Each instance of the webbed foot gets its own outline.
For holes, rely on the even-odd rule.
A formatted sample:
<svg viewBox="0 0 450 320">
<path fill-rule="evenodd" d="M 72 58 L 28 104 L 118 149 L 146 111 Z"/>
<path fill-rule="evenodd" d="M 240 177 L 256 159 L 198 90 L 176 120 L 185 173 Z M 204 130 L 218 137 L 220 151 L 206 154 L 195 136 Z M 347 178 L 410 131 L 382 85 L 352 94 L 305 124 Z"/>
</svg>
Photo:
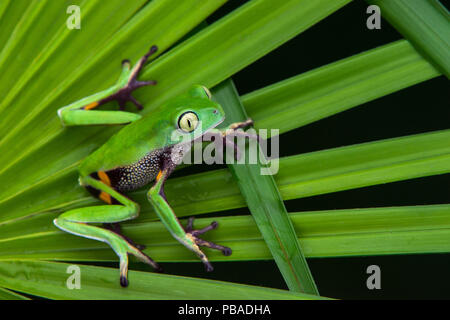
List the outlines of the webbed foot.
<svg viewBox="0 0 450 320">
<path fill-rule="evenodd" d="M 200 235 L 205 233 L 218 227 L 218 223 L 214 221 L 209 225 L 201 229 L 193 229 L 194 216 L 188 219 L 187 225 L 185 230 L 189 238 L 191 238 L 196 245 L 209 248 L 218 250 L 222 252 L 224 256 L 229 256 L 232 254 L 232 250 L 228 247 L 222 246 L 209 241 L 204 240 L 198 237 Z M 213 271 L 213 268 L 210 262 L 207 260 L 205 255 L 205 257 L 201 257 L 204 264 L 207 272 Z"/>
<path fill-rule="evenodd" d="M 127 81 L 125 85 L 115 93 L 100 101 L 99 100 L 99 105 L 113 100 L 115 100 L 119 103 L 120 110 L 125 110 L 126 102 L 130 101 L 135 104 L 139 111 L 143 109 L 142 104 L 134 98 L 131 94 L 133 91 L 141 87 L 151 85 L 155 85 L 158 83 L 154 80 L 146 81 L 138 81 L 137 77 L 139 73 L 150 56 L 154 54 L 158 49 L 157 45 L 153 45 L 150 49 L 136 64 L 131 70 L 130 60 L 123 60 L 122 63 L 123 68 L 129 71 L 125 71 L 127 76 Z"/>
<path fill-rule="evenodd" d="M 122 251 L 118 253 L 120 258 L 120 284 L 123 288 L 128 286 L 128 255 L 131 254 L 133 255 L 141 261 L 147 264 L 152 266 L 156 272 L 163 272 L 161 266 L 157 263 L 154 260 L 141 251 L 146 248 L 144 245 L 140 245 L 136 244 L 129 238 L 125 236 L 121 233 L 121 228 L 119 223 L 103 223 L 104 227 L 109 230 L 113 232 L 122 238 L 126 243 Z"/>
<path fill-rule="evenodd" d="M 238 161 L 241 157 L 241 152 L 238 147 L 238 143 L 235 143 L 234 138 L 237 137 L 247 138 L 258 141 L 260 144 L 262 140 L 259 135 L 255 133 L 252 133 L 237 129 L 242 129 L 253 125 L 254 123 L 252 119 L 248 119 L 241 122 L 237 122 L 230 124 L 227 128 L 221 129 L 213 129 L 208 131 L 204 136 L 204 138 L 211 140 L 212 136 L 216 142 L 218 138 L 222 140 L 222 146 L 226 146 L 230 150 L 234 150 L 234 158 Z M 221 147 L 217 150 L 223 155 Z"/>
<path fill-rule="evenodd" d="M 135 247 L 130 244 L 128 250 L 124 253 L 119 253 L 120 261 L 120 285 L 123 287 L 127 287 L 129 282 L 128 281 L 128 255 L 131 254 L 133 255 L 143 262 L 150 265 L 154 268 L 155 272 L 163 272 L 162 268 L 152 259 L 147 255 Z"/>
</svg>

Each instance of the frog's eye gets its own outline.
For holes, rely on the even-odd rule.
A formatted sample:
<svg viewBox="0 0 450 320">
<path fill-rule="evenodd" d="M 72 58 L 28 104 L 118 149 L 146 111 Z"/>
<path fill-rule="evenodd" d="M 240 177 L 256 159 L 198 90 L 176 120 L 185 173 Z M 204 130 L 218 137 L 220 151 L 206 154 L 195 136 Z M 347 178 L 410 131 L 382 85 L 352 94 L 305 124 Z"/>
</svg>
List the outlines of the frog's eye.
<svg viewBox="0 0 450 320">
<path fill-rule="evenodd" d="M 199 121 L 198 116 L 193 112 L 189 111 L 184 113 L 179 117 L 178 122 L 178 127 L 183 131 L 188 133 L 193 131 L 197 128 Z"/>
<path fill-rule="evenodd" d="M 202 86 L 202 87 L 210 100 L 211 99 L 211 95 L 212 96 L 210 91 L 209 90 L 209 89 L 204 86 Z"/>
</svg>

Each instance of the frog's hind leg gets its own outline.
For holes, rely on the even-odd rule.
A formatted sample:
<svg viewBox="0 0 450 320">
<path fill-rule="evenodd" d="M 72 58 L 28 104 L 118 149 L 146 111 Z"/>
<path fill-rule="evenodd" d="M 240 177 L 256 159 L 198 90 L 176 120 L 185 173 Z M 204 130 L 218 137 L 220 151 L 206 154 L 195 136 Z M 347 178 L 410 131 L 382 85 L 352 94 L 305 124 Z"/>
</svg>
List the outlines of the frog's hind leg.
<svg viewBox="0 0 450 320">
<path fill-rule="evenodd" d="M 137 76 L 150 56 L 157 51 L 157 46 L 152 46 L 150 50 L 139 60 L 132 69 L 130 63 L 127 59 L 122 62 L 122 72 L 116 84 L 107 89 L 80 100 L 67 106 L 63 107 L 58 110 L 58 115 L 64 125 L 69 126 L 79 125 L 122 124 L 126 124 L 141 119 L 140 115 L 129 112 L 123 112 L 127 101 L 131 101 L 141 111 L 143 107 L 131 94 L 135 89 L 149 85 L 155 85 L 157 81 L 138 81 Z M 117 101 L 120 107 L 120 111 L 98 111 L 94 109 L 113 100 Z"/>
<path fill-rule="evenodd" d="M 120 223 L 104 223 L 103 226 L 106 229 L 110 230 L 115 233 L 121 236 L 122 237 L 129 243 L 133 246 L 140 250 L 143 250 L 147 247 L 144 245 L 135 243 L 133 240 L 126 236 L 122 234 Z"/>
<path fill-rule="evenodd" d="M 158 49 L 156 45 L 153 45 L 147 53 L 131 68 L 129 60 L 125 60 L 122 62 L 123 70 L 122 74 L 117 83 L 121 89 L 117 92 L 109 97 L 106 98 L 106 102 L 112 100 L 118 101 L 121 110 L 123 110 L 127 101 L 131 101 L 139 110 L 143 110 L 143 106 L 130 94 L 135 90 L 141 87 L 151 85 L 155 85 L 158 83 L 154 80 L 146 81 L 138 81 L 137 77 L 139 73 L 142 69 L 149 57 L 155 53 Z"/>
<path fill-rule="evenodd" d="M 88 225 L 91 223 L 115 223 L 136 218 L 139 213 L 139 205 L 117 192 L 106 184 L 91 177 L 82 178 L 82 183 L 90 187 L 100 190 L 100 199 L 108 203 L 112 203 L 114 199 L 119 204 L 114 204 L 74 209 L 64 213 L 54 220 L 54 224 L 59 228 L 67 232 L 87 238 L 104 242 L 110 245 L 120 259 L 120 283 L 123 287 L 128 285 L 128 280 L 127 276 L 128 270 L 128 254 L 132 254 L 142 261 L 154 267 L 159 272 L 161 269 L 158 264 L 145 254 L 129 242 L 121 235 L 109 230 L 93 225 Z"/>
<path fill-rule="evenodd" d="M 157 52 L 158 48 L 155 44 L 150 49 L 136 64 L 131 70 L 131 72 L 129 76 L 128 83 L 137 88 L 148 85 L 155 85 L 156 81 L 153 80 L 149 81 L 137 81 L 137 76 L 142 69 L 146 62 L 150 56 Z"/>
<path fill-rule="evenodd" d="M 100 100 L 96 106 L 106 103 L 110 101 L 115 100 L 119 103 L 120 110 L 123 110 L 127 101 L 133 102 L 139 110 L 143 110 L 143 106 L 130 94 L 135 90 L 141 87 L 151 85 L 155 85 L 158 83 L 154 80 L 146 81 L 138 81 L 137 77 L 139 73 L 142 69 L 149 57 L 155 53 L 158 49 L 156 45 L 153 45 L 147 53 L 131 68 L 131 64 L 129 60 L 122 60 L 122 72 L 116 84 L 118 90 L 112 94 Z"/>
</svg>

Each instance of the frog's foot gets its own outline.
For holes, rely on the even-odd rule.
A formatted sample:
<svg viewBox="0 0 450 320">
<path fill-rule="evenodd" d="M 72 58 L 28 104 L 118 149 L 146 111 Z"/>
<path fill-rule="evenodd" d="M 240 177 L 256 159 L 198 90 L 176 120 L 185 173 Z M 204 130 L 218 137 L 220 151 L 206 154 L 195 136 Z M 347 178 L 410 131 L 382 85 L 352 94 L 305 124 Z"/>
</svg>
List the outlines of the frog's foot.
<svg viewBox="0 0 450 320">
<path fill-rule="evenodd" d="M 201 239 L 198 236 L 205 233 L 218 227 L 218 223 L 214 221 L 209 225 L 201 229 L 194 230 L 193 226 L 194 216 L 188 219 L 187 227 L 186 225 L 185 230 L 187 235 L 197 246 L 206 247 L 218 250 L 222 252 L 224 256 L 229 256 L 232 254 L 232 250 L 230 248 L 216 244 L 212 242 Z M 213 268 L 211 264 L 207 259 L 205 255 L 200 251 L 196 252 L 201 259 L 205 266 L 207 272 L 213 271 Z"/>
<path fill-rule="evenodd" d="M 105 223 L 104 225 L 106 228 L 122 238 L 126 243 L 121 253 L 119 253 L 120 261 L 120 282 L 121 286 L 126 287 L 128 286 L 128 255 L 131 254 L 133 255 L 141 261 L 147 264 L 152 266 L 156 272 L 163 272 L 163 271 L 159 264 L 154 261 L 154 260 L 141 251 L 146 247 L 142 245 L 137 245 L 129 238 L 121 234 L 121 229 L 119 223 Z"/>
<path fill-rule="evenodd" d="M 145 85 L 152 85 L 156 84 L 156 81 L 147 81 L 143 82 L 139 81 L 136 81 L 131 83 L 125 87 L 121 89 L 115 94 L 111 96 L 111 100 L 115 100 L 118 102 L 119 106 L 119 110 L 124 111 L 126 106 L 126 102 L 130 101 L 136 106 L 138 110 L 142 110 L 143 108 L 142 104 L 138 101 L 131 95 L 132 91 L 133 91 L 138 88 Z"/>
<path fill-rule="evenodd" d="M 120 283 L 122 287 L 128 287 L 128 255 L 131 254 L 133 255 L 141 261 L 152 266 L 156 272 L 162 272 L 162 268 L 152 259 L 147 255 L 137 248 L 128 242 L 124 249 L 120 250 L 116 252 L 120 259 Z"/>
<path fill-rule="evenodd" d="M 254 124 L 253 120 L 249 118 L 249 119 L 246 120 L 241 122 L 238 122 L 230 124 L 227 130 L 231 130 L 233 131 L 241 128 L 245 128 L 250 126 Z"/>
<path fill-rule="evenodd" d="M 103 226 L 107 229 L 115 233 L 123 238 L 123 239 L 136 248 L 141 251 L 145 249 L 146 247 L 145 245 L 137 244 L 131 239 L 130 238 L 125 236 L 122 234 L 121 227 L 119 223 L 104 223 Z"/>
<path fill-rule="evenodd" d="M 235 159 L 238 160 L 241 158 L 241 152 L 239 148 L 237 143 L 234 142 L 234 137 L 238 137 L 247 138 L 258 141 L 261 144 L 261 139 L 259 135 L 255 133 L 251 133 L 241 130 L 237 129 L 242 129 L 253 125 L 254 123 L 252 119 L 247 119 L 246 121 L 233 123 L 226 128 L 226 129 L 222 131 L 223 140 L 225 146 L 234 148 Z"/>
<path fill-rule="evenodd" d="M 126 102 L 130 101 L 135 104 L 139 111 L 143 109 L 142 104 L 135 99 L 131 94 L 135 90 L 141 87 L 151 85 L 155 85 L 158 83 L 154 80 L 146 81 L 138 81 L 137 77 L 139 73 L 142 69 L 149 57 L 155 53 L 158 49 L 156 45 L 153 45 L 150 49 L 136 64 L 132 69 L 129 60 L 122 60 L 122 67 L 124 70 L 124 74 L 126 77 L 126 84 L 121 87 L 117 92 L 98 102 L 99 106 L 100 105 L 113 100 L 117 101 L 120 107 L 120 111 L 125 109 Z"/>
<path fill-rule="evenodd" d="M 120 284 L 125 287 L 128 285 L 128 263 L 130 254 L 134 256 L 141 261 L 153 267 L 158 273 L 163 269 L 152 259 L 140 250 L 127 241 L 124 237 L 110 230 L 87 224 L 85 217 L 80 217 L 80 210 L 75 210 L 67 212 L 54 220 L 54 224 L 59 228 L 64 231 L 92 239 L 102 241 L 109 244 L 114 251 L 118 256 L 120 260 Z M 98 206 L 96 207 L 91 207 L 89 214 L 95 218 L 96 214 L 104 214 L 103 206 Z M 122 209 L 127 207 L 123 207 L 121 208 L 112 208 L 112 210 Z M 113 207 L 121 207 L 119 206 L 110 206 Z"/>
<path fill-rule="evenodd" d="M 154 81 L 138 81 L 136 80 L 137 76 L 150 56 L 157 52 L 158 48 L 155 44 L 150 49 L 136 64 L 131 71 L 128 82 L 130 85 L 139 87 L 147 85 L 152 85 L 157 83 Z M 126 63 L 127 60 L 123 61 Z"/>
<path fill-rule="evenodd" d="M 246 121 L 238 122 L 230 124 L 227 128 L 223 129 L 212 129 L 203 136 L 207 139 L 211 139 L 211 137 L 214 137 L 214 141 L 217 141 L 217 139 L 222 139 L 222 146 L 226 146 L 226 148 L 230 150 L 234 150 L 234 156 L 237 161 L 241 158 L 241 152 L 238 147 L 238 145 L 233 138 L 238 137 L 247 138 L 261 142 L 260 136 L 255 133 L 251 133 L 243 131 L 237 129 L 242 129 L 253 125 L 253 119 L 247 119 Z M 221 151 L 221 147 L 216 149 L 223 154 L 223 151 Z"/>
<path fill-rule="evenodd" d="M 142 249 L 138 248 L 130 239 L 120 234 L 120 226 L 119 228 L 119 232 L 117 232 L 117 223 L 110 224 L 112 229 L 108 229 L 112 232 L 117 236 L 120 237 L 121 241 L 117 241 L 113 248 L 119 257 L 120 261 L 120 284 L 123 288 L 128 286 L 128 258 L 130 254 L 134 256 L 141 261 L 153 267 L 156 272 L 161 272 L 163 271 L 160 265 L 147 255 L 141 251 Z"/>
</svg>

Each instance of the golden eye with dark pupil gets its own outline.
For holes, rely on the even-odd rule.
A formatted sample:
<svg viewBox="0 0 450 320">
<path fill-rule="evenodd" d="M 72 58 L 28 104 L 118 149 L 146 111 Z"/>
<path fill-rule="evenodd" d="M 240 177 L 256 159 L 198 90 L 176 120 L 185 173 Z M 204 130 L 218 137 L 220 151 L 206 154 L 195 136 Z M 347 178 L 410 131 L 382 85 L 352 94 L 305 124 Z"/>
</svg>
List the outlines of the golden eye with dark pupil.
<svg viewBox="0 0 450 320">
<path fill-rule="evenodd" d="M 191 132 L 195 130 L 199 122 L 198 117 L 194 112 L 189 111 L 184 113 L 179 117 L 178 124 L 178 126 L 182 131 L 187 132 Z"/>
</svg>

